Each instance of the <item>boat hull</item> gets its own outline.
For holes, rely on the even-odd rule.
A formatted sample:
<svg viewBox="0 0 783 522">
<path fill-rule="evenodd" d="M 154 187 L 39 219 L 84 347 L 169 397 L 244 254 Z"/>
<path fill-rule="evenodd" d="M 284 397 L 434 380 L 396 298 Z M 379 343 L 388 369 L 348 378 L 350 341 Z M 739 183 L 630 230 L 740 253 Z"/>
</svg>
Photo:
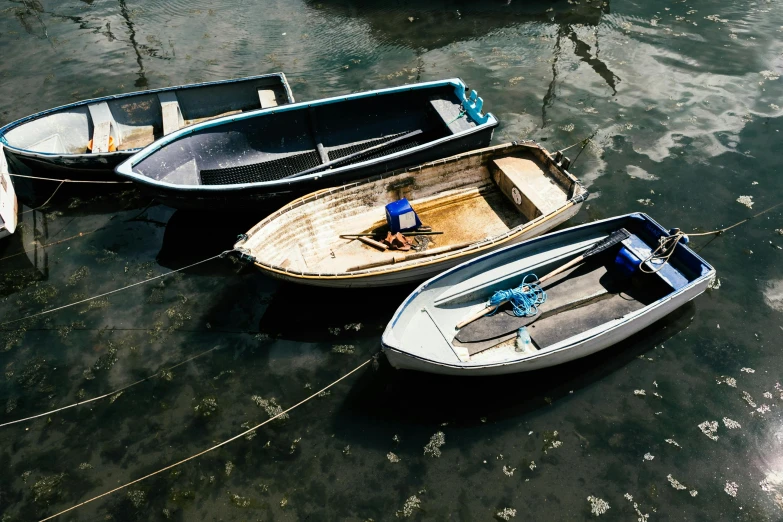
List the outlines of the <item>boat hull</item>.
<svg viewBox="0 0 783 522">
<path fill-rule="evenodd" d="M 537 357 L 506 364 L 467 367 L 445 365 L 422 359 L 382 344 L 387 359 L 394 368 L 447 375 L 474 376 L 490 376 L 524 372 L 548 368 L 586 357 L 623 341 L 658 321 L 703 293 L 707 288 L 710 280 L 705 280 L 670 298 L 665 302 L 652 307 L 626 323 L 586 340 L 569 345 L 550 353 L 543 354 Z"/>
<path fill-rule="evenodd" d="M 494 127 L 483 127 L 472 133 L 457 137 L 443 143 L 435 144 L 419 152 L 397 158 L 382 161 L 340 173 L 296 182 L 273 189 L 263 186 L 249 187 L 233 191 L 194 191 L 144 183 L 139 179 L 139 187 L 162 203 L 177 209 L 197 210 L 206 208 L 217 209 L 251 210 L 260 205 L 281 205 L 314 191 L 347 183 L 420 163 L 424 163 L 470 150 L 483 148 L 488 146 L 492 138 Z"/>
<path fill-rule="evenodd" d="M 273 199 L 279 204 L 322 188 L 331 187 L 411 165 L 418 164 L 488 145 L 498 121 L 492 114 L 481 112 L 483 101 L 474 91 L 469 92 L 462 81 L 457 78 L 368 91 L 224 117 L 173 132 L 143 149 L 116 168 L 116 173 L 125 179 L 134 181 L 161 201 L 175 208 L 190 209 L 252 209 Z"/>
<path fill-rule="evenodd" d="M 113 169 L 139 151 L 142 147 L 103 153 L 57 153 L 39 152 L 14 145 L 13 134 L 28 124 L 37 120 L 73 111 L 83 110 L 88 106 L 105 102 L 114 103 L 136 97 L 148 98 L 152 96 L 187 91 L 192 95 L 202 88 L 207 96 L 214 97 L 214 92 L 208 93 L 207 90 L 224 89 L 237 89 L 243 86 L 261 81 L 278 91 L 280 104 L 294 103 L 294 99 L 284 74 L 275 73 L 235 79 L 201 83 L 113 95 L 81 101 L 40 112 L 15 121 L 0 128 L 0 140 L 5 146 L 8 159 L 14 173 L 31 172 L 36 176 L 45 177 L 59 180 L 64 179 L 96 181 L 117 180 Z M 135 123 L 137 116 L 131 113 L 121 115 L 131 123 Z M 137 103 L 140 107 L 144 103 Z"/>
<path fill-rule="evenodd" d="M 654 272 L 649 257 L 629 276 L 621 260 L 633 250 L 636 260 L 646 259 L 645 247 L 651 252 L 668 231 L 645 214 L 634 213 L 561 230 L 491 253 L 453 268 L 423 283 L 400 305 L 384 331 L 381 343 L 390 364 L 396 368 L 451 375 L 497 375 L 529 371 L 555 366 L 588 356 L 624 340 L 648 327 L 703 293 L 715 278 L 716 270 L 681 242 L 665 263 L 655 263 Z M 536 349 L 532 352 L 516 352 L 513 343 L 514 331 L 496 325 L 479 327 L 484 337 L 473 337 L 461 328 L 469 323 L 466 319 L 486 306 L 486 298 L 497 290 L 517 284 L 518 278 L 541 270 L 546 274 L 579 257 L 611 234 L 621 230 L 629 231 L 617 253 L 611 248 L 584 262 L 562 280 L 542 285 L 555 308 L 538 313 L 544 314 L 529 330 Z M 558 286 L 574 293 L 575 302 L 563 301 L 557 290 Z M 591 278 L 598 286 L 583 286 Z M 492 342 L 481 346 L 482 338 Z"/>
<path fill-rule="evenodd" d="M 421 282 L 457 265 L 501 248 L 513 245 L 545 233 L 557 227 L 577 214 L 581 208 L 582 203 L 577 203 L 559 214 L 532 227 L 523 234 L 504 241 L 499 241 L 490 248 L 465 252 L 452 258 L 418 265 L 407 266 L 395 272 L 383 272 L 341 277 L 310 277 L 305 279 L 301 276 L 297 276 L 278 271 L 264 270 L 267 274 L 279 279 L 300 284 L 304 283 L 314 286 L 338 288 L 360 288 L 393 286 Z"/>
</svg>

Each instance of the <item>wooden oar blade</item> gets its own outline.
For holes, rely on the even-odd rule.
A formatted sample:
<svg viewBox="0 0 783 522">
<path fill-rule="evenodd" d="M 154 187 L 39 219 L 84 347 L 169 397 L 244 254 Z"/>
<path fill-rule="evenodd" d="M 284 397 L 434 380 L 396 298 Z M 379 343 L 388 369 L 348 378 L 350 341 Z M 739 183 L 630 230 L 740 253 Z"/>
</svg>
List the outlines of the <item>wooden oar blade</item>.
<svg viewBox="0 0 783 522">
<path fill-rule="evenodd" d="M 582 256 L 584 258 L 600 253 L 630 237 L 630 233 L 624 228 L 623 228 L 611 233 L 607 238 L 597 243 L 591 248 L 585 252 Z"/>
</svg>

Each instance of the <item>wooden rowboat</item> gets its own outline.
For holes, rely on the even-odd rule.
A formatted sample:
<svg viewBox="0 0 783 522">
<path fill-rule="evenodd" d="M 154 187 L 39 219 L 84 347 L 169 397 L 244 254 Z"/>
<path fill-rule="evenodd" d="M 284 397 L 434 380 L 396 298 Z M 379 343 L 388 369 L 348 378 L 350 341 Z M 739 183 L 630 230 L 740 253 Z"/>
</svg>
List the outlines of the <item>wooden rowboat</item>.
<svg viewBox="0 0 783 522">
<path fill-rule="evenodd" d="M 57 174 L 61 177 L 80 174 L 82 179 L 102 180 L 115 178 L 114 171 L 115 166 L 155 140 L 187 126 L 221 116 L 293 103 L 294 99 L 284 73 L 276 73 L 243 78 L 194 84 L 121 94 L 86 100 L 51 109 L 17 120 L 0 128 L 0 143 L 4 144 L 14 173 L 28 174 L 35 170 L 35 176 Z"/>
<path fill-rule="evenodd" d="M 18 211 L 15 190 L 8 171 L 8 167 L 4 151 L 4 147 L 0 143 L 0 238 L 6 237 L 14 232 L 16 228 Z"/>
<path fill-rule="evenodd" d="M 644 262 L 644 272 L 638 266 L 659 244 L 659 239 L 670 234 L 646 214 L 636 213 L 596 222 L 548 234 L 486 255 L 460 265 L 421 284 L 400 306 L 387 326 L 382 338 L 383 349 L 393 367 L 454 375 L 496 375 L 545 368 L 586 356 L 628 338 L 704 292 L 715 275 L 715 270 L 682 242 L 676 244 L 669 262 Z M 542 283 L 547 298 L 533 317 L 517 317 L 504 308 L 457 329 L 457 325 L 484 309 L 490 296 L 497 290 L 518 287 L 526 274 L 544 275 L 585 253 L 594 245 L 622 228 L 631 233 L 629 238 Z M 526 323 L 534 348 L 521 352 L 515 349 L 516 328 Z M 618 254 L 622 246 L 636 260 L 627 265 Z"/>
<path fill-rule="evenodd" d="M 473 151 L 356 183 L 315 192 L 288 204 L 253 227 L 234 247 L 253 259 L 259 268 L 273 277 L 304 284 L 339 287 L 385 286 L 423 280 L 468 259 L 540 234 L 563 222 L 578 212 L 588 193 L 566 169 L 568 161 L 560 156 L 559 162 L 533 141 L 502 145 Z M 403 197 L 409 201 L 425 225 L 443 234 L 426 236 L 427 248 L 418 252 L 381 251 L 358 240 L 342 238 L 341 235 L 376 232 L 380 238 L 386 235 L 385 205 Z"/>
<path fill-rule="evenodd" d="M 165 203 L 178 208 L 235 208 L 239 205 L 254 208 L 260 200 L 276 196 L 292 198 L 317 189 L 340 184 L 488 145 L 497 121 L 492 115 L 481 113 L 483 101 L 458 78 L 365 92 L 221 118 L 172 133 L 144 149 L 117 167 L 116 172 L 122 177 L 139 183 Z"/>
</svg>

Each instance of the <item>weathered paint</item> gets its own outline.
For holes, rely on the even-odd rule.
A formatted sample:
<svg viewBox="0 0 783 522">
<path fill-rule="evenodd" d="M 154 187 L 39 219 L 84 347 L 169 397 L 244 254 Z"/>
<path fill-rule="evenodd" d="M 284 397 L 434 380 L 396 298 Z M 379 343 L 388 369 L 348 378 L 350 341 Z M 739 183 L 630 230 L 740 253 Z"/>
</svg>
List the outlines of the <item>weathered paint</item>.
<svg viewBox="0 0 783 522">
<path fill-rule="evenodd" d="M 587 194 L 576 178 L 556 164 L 546 150 L 532 143 L 502 145 L 470 152 L 352 184 L 316 192 L 288 204 L 253 227 L 236 246 L 254 258 L 259 268 L 276 278 L 319 286 L 383 286 L 421 280 L 468 259 L 509 244 L 515 243 L 547 231 L 576 214 Z M 435 248 L 464 244 L 468 246 L 430 256 L 363 270 L 350 270 L 351 267 L 388 258 L 392 253 L 381 253 L 350 240 L 340 239 L 340 235 L 374 230 L 385 224 L 384 205 L 402 197 L 408 198 L 425 223 L 445 234 L 431 237 Z M 557 184 L 564 193 L 564 206 L 534 219 L 518 213 L 499 191 L 487 166 L 495 157 L 534 156 L 541 168 L 541 174 Z M 556 177 L 550 172 L 553 167 L 558 172 Z"/>
</svg>

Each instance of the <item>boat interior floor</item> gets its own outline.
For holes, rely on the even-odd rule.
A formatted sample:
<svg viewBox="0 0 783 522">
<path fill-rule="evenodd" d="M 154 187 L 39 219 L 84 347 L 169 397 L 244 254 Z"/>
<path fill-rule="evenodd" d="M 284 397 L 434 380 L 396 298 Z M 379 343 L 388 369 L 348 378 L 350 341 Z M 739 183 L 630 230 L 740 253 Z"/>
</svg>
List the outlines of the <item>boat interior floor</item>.
<svg viewBox="0 0 783 522">
<path fill-rule="evenodd" d="M 273 159 L 268 159 L 255 163 L 210 169 L 201 169 L 200 174 L 201 185 L 222 185 L 265 182 L 278 180 L 321 165 L 324 159 L 331 161 L 377 146 L 389 141 L 403 137 L 408 132 L 400 132 L 378 138 L 362 140 L 346 145 L 330 147 L 323 147 L 326 157 L 322 158 L 317 148 L 312 150 L 294 153 Z M 376 151 L 362 155 L 354 160 L 347 160 L 337 166 L 342 166 L 362 161 L 367 161 L 391 154 L 401 152 L 438 138 L 442 136 L 441 132 L 435 133 L 431 132 L 417 135 Z"/>
<path fill-rule="evenodd" d="M 671 288 L 660 278 L 652 274 L 637 272 L 632 277 L 621 277 L 614 263 L 615 249 L 603 255 L 589 259 L 583 264 L 565 272 L 543 286 L 548 296 L 536 315 L 531 317 L 516 317 L 507 305 L 494 315 L 483 317 L 471 323 L 458 332 L 452 344 L 467 348 L 471 356 L 496 347 L 506 346 L 509 342 L 513 343 L 518 328 L 526 325 L 535 347 L 539 350 L 638 310 L 658 300 L 671 292 Z"/>
<path fill-rule="evenodd" d="M 152 178 L 179 185 L 233 185 L 277 181 L 416 132 L 421 132 L 337 164 L 336 168 L 401 152 L 454 134 L 454 117 L 460 114 L 460 101 L 450 87 L 407 91 L 378 96 L 354 98 L 335 103 L 318 104 L 224 123 L 219 128 L 198 129 L 179 142 L 180 147 L 167 147 L 145 158 L 134 166 L 134 171 Z M 471 119 L 468 126 L 476 127 Z"/>
<path fill-rule="evenodd" d="M 430 226 L 432 230 L 442 232 L 440 235 L 419 236 L 413 241 L 427 241 L 426 250 L 474 243 L 486 238 L 500 235 L 515 227 L 528 221 L 494 185 L 486 185 L 481 188 L 474 187 L 449 193 L 435 198 L 426 198 L 422 201 L 410 201 L 424 225 Z M 319 262 L 314 269 L 324 272 L 343 272 L 352 267 L 387 260 L 393 261 L 394 256 L 402 256 L 414 252 L 382 251 L 356 240 L 340 239 L 339 234 L 358 233 L 354 230 L 346 229 L 339 232 L 335 237 L 338 241 L 332 249 L 335 257 L 326 257 Z M 367 233 L 376 232 L 376 238 L 383 238 L 386 234 L 387 228 L 385 221 L 370 228 Z"/>
<path fill-rule="evenodd" d="M 513 189 L 523 196 L 524 204 L 515 204 L 508 178 L 498 178 L 490 165 L 481 166 L 478 180 L 441 192 L 418 198 L 414 194 L 405 194 L 422 223 L 443 234 L 418 237 L 414 241 L 426 242 L 423 251 L 438 249 L 442 253 L 499 236 L 542 215 L 553 211 L 567 202 L 568 193 L 547 175 L 545 165 L 532 154 L 520 154 L 493 160 L 489 163 L 505 161 L 506 165 L 523 166 L 526 172 L 524 179 L 517 179 Z M 390 265 L 404 262 L 406 255 L 414 252 L 381 251 L 358 240 L 342 239 L 340 235 L 374 232 L 376 239 L 384 239 L 388 229 L 381 208 L 374 208 L 365 213 L 337 221 L 333 228 L 334 240 L 327 252 L 317 253 L 304 247 L 303 251 L 317 258 L 305 259 L 310 269 L 320 273 L 340 273 L 388 260 Z M 389 202 L 401 197 L 404 193 L 396 195 L 389 193 Z"/>
</svg>

